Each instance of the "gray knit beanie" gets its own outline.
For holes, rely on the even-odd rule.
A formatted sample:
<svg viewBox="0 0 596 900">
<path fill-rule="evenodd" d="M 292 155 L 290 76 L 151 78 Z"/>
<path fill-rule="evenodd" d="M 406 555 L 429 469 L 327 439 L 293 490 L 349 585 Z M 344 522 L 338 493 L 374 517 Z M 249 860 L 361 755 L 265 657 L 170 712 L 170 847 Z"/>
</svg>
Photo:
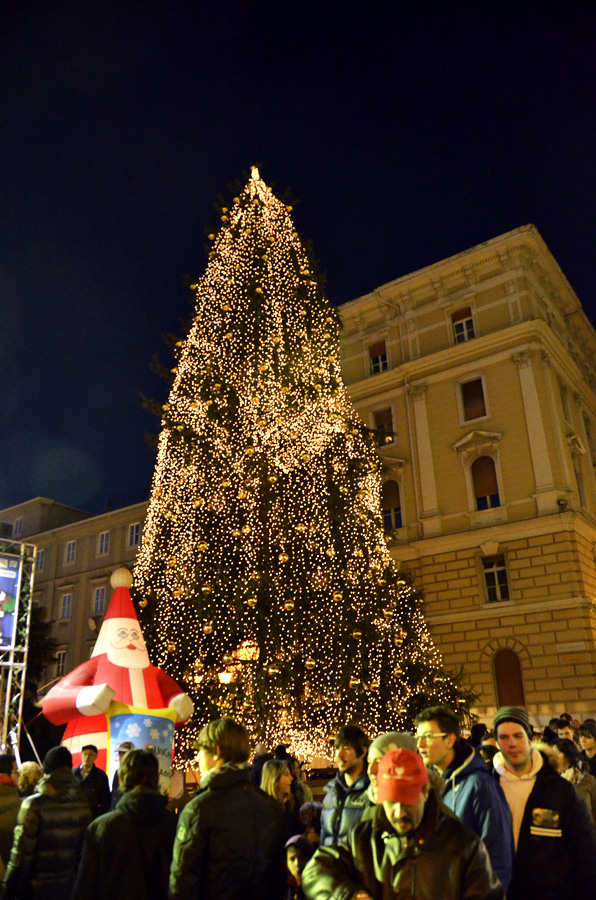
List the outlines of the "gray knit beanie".
<svg viewBox="0 0 596 900">
<path fill-rule="evenodd" d="M 504 722 L 514 722 L 522 726 L 527 733 L 529 738 L 532 738 L 533 731 L 529 717 L 526 711 L 518 707 L 512 706 L 503 706 L 496 712 L 493 722 L 493 727 L 496 738 L 497 734 L 498 725 Z"/>
</svg>

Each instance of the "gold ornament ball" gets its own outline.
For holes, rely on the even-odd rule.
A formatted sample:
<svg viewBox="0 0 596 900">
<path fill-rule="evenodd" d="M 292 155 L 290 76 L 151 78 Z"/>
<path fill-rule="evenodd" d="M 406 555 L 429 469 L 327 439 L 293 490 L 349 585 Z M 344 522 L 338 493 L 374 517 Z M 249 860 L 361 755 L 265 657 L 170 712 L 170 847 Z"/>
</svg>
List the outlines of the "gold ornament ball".
<svg viewBox="0 0 596 900">
<path fill-rule="evenodd" d="M 287 611 L 291 611 L 295 608 L 295 604 L 293 600 L 289 599 L 285 601 L 284 605 L 284 609 Z"/>
<path fill-rule="evenodd" d="M 362 631 L 359 629 L 354 629 L 351 636 L 356 640 L 358 640 L 362 638 Z"/>
<path fill-rule="evenodd" d="M 247 535 L 251 533 L 251 529 L 250 525 L 247 524 L 243 526 L 241 530 L 242 534 Z"/>
<path fill-rule="evenodd" d="M 300 523 L 295 526 L 295 530 L 300 533 L 304 533 L 306 530 L 306 525 L 302 523 Z"/>
<path fill-rule="evenodd" d="M 268 477 L 269 484 L 276 484 L 278 480 L 278 476 L 274 474 L 273 474 Z"/>
<path fill-rule="evenodd" d="M 339 591 L 335 591 L 332 595 L 332 599 L 336 602 L 340 602 L 343 598 L 343 592 Z"/>
<path fill-rule="evenodd" d="M 168 567 L 172 568 L 176 567 L 177 563 L 177 559 L 174 557 L 173 557 L 168 560 Z"/>
<path fill-rule="evenodd" d="M 380 682 L 375 680 L 370 683 L 370 687 L 371 691 L 378 691 L 380 687 Z"/>
<path fill-rule="evenodd" d="M 388 619 L 393 617 L 394 613 L 394 610 L 390 608 L 385 608 L 383 611 L 383 615 Z"/>
<path fill-rule="evenodd" d="M 252 596 L 252 597 L 247 598 L 246 602 L 249 607 L 254 608 L 257 604 L 257 597 Z"/>
<path fill-rule="evenodd" d="M 315 659 L 311 657 L 310 657 L 305 660 L 305 667 L 310 670 L 311 670 L 315 667 L 316 663 Z"/>
<path fill-rule="evenodd" d="M 386 435 L 384 439 L 384 443 L 386 444 L 390 444 L 393 443 L 393 437 L 390 435 Z"/>
<path fill-rule="evenodd" d="M 145 608 L 147 606 L 148 602 L 149 601 L 145 598 L 143 598 L 139 601 L 139 605 L 141 608 Z"/>
<path fill-rule="evenodd" d="M 227 478 L 222 481 L 222 487 L 227 488 L 231 486 L 231 480 L 228 478 Z"/>
<path fill-rule="evenodd" d="M 167 651 L 170 653 L 171 653 L 175 652 L 176 648 L 176 645 L 173 643 L 168 643 L 167 647 Z"/>
<path fill-rule="evenodd" d="M 232 530 L 232 536 L 235 538 L 237 538 L 241 536 L 241 530 L 236 528 Z"/>
<path fill-rule="evenodd" d="M 276 675 L 280 673 L 279 667 L 275 666 L 270 666 L 268 669 L 268 674 L 271 675 Z"/>
<path fill-rule="evenodd" d="M 201 589 L 203 594 L 207 595 L 211 593 L 212 589 L 211 585 L 207 584 L 204 584 Z"/>
<path fill-rule="evenodd" d="M 205 622 L 203 626 L 203 631 L 205 634 L 209 634 L 213 633 L 213 623 L 211 622 Z"/>
<path fill-rule="evenodd" d="M 349 687 L 353 689 L 357 688 L 359 686 L 360 682 L 361 681 L 357 678 L 353 677 L 349 679 Z"/>
<path fill-rule="evenodd" d="M 289 555 L 285 552 L 283 552 L 279 554 L 278 558 L 280 562 L 284 563 L 288 561 L 289 559 Z"/>
<path fill-rule="evenodd" d="M 234 658 L 231 654 L 225 654 L 223 657 L 223 661 L 225 665 L 228 665 L 232 663 Z"/>
<path fill-rule="evenodd" d="M 255 451 L 254 447 L 250 446 L 249 446 L 244 450 L 244 455 L 250 457 L 254 455 Z"/>
<path fill-rule="evenodd" d="M 200 541 L 197 546 L 197 548 L 200 552 L 205 551 L 208 547 L 208 543 L 205 541 Z"/>
<path fill-rule="evenodd" d="M 335 556 L 335 551 L 333 547 L 329 547 L 326 551 L 326 555 L 330 558 L 336 557 Z"/>
</svg>

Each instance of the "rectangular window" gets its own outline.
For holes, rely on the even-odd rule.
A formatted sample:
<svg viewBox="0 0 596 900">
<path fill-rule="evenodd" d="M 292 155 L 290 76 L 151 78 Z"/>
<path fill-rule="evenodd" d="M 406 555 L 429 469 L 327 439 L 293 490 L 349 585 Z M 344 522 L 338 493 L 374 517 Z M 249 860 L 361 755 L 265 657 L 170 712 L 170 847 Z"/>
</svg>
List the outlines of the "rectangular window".
<svg viewBox="0 0 596 900">
<path fill-rule="evenodd" d="M 62 595 L 61 605 L 60 612 L 60 619 L 65 620 L 70 619 L 71 615 L 72 603 L 72 594 L 73 593 L 69 592 Z"/>
<path fill-rule="evenodd" d="M 384 483 L 381 490 L 381 504 L 383 517 L 384 527 L 386 531 L 397 529 L 402 527 L 402 517 L 400 493 L 398 482 L 391 480 Z"/>
<path fill-rule="evenodd" d="M 105 603 L 105 587 L 104 586 L 100 587 L 96 587 L 94 592 L 93 615 L 101 615 L 104 613 Z"/>
<path fill-rule="evenodd" d="M 45 549 L 38 549 L 36 557 L 36 571 L 41 572 L 43 571 L 45 563 Z"/>
<path fill-rule="evenodd" d="M 475 337 L 475 333 L 471 309 L 470 307 L 465 307 L 452 314 L 451 318 L 455 343 L 460 344 L 469 341 Z"/>
<path fill-rule="evenodd" d="M 72 563 L 75 561 L 76 549 L 76 542 L 75 540 L 67 542 L 65 550 L 65 563 Z"/>
<path fill-rule="evenodd" d="M 394 439 L 393 430 L 392 411 L 390 407 L 386 409 L 380 410 L 373 412 L 375 428 L 379 430 L 383 439 L 385 444 L 393 443 Z"/>
<path fill-rule="evenodd" d="M 66 660 L 67 650 L 59 650 L 56 654 L 55 677 L 59 678 L 63 677 L 66 673 Z"/>
<path fill-rule="evenodd" d="M 488 602 L 499 602 L 508 601 L 510 597 L 506 566 L 504 555 L 491 556 L 482 560 L 486 593 Z"/>
<path fill-rule="evenodd" d="M 106 531 L 99 534 L 98 539 L 98 555 L 107 555 L 109 552 L 109 531 Z"/>
<path fill-rule="evenodd" d="M 372 374 L 376 374 L 388 370 L 388 362 L 385 341 L 379 341 L 369 347 L 369 352 Z"/>
<path fill-rule="evenodd" d="M 15 520 L 13 527 L 13 535 L 16 537 L 21 535 L 23 530 L 23 518 L 21 517 Z"/>
<path fill-rule="evenodd" d="M 477 378 L 460 384 L 461 395 L 464 421 L 468 421 L 484 417 L 486 416 L 486 407 L 484 395 L 483 383 L 481 378 Z"/>
<path fill-rule="evenodd" d="M 571 415 L 569 403 L 568 391 L 565 385 L 559 380 L 559 389 L 565 421 L 571 424 Z"/>
<path fill-rule="evenodd" d="M 596 446 L 594 442 L 594 436 L 590 420 L 585 413 L 583 415 L 584 425 L 587 443 L 591 459 L 592 465 L 596 467 Z"/>
<path fill-rule="evenodd" d="M 129 525 L 128 536 L 128 547 L 134 547 L 139 545 L 140 533 L 140 523 L 136 523 Z"/>
</svg>

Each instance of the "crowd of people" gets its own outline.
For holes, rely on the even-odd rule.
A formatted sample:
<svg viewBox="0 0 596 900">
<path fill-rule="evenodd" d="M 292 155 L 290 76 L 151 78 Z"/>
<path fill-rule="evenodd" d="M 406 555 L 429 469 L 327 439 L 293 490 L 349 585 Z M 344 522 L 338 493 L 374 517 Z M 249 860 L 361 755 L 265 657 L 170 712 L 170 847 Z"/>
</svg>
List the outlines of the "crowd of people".
<svg viewBox="0 0 596 900">
<path fill-rule="evenodd" d="M 457 714 L 439 705 L 422 711 L 415 720 L 415 734 L 391 732 L 371 738 L 357 725 L 343 726 L 334 738 L 337 773 L 325 786 L 322 803 L 315 801 L 297 760 L 282 745 L 270 753 L 260 746 L 251 761 L 250 737 L 242 725 L 226 717 L 203 727 L 196 746 L 201 777 L 198 792 L 175 813 L 159 790 L 159 764 L 152 751 L 123 744 L 119 749 L 120 765 L 112 784 L 95 764 L 97 749 L 91 744 L 83 748 L 81 765 L 73 768 L 70 750 L 62 746 L 49 750 L 41 767 L 26 762 L 18 770 L 13 756 L 0 754 L 0 848 L 3 900 L 256 900 L 505 900 L 537 896 L 544 900 L 566 900 L 591 894 L 596 876 L 596 720 L 577 722 L 564 714 L 536 733 L 525 710 L 506 706 L 497 711 L 491 729 L 478 723 L 465 738 Z"/>
</svg>

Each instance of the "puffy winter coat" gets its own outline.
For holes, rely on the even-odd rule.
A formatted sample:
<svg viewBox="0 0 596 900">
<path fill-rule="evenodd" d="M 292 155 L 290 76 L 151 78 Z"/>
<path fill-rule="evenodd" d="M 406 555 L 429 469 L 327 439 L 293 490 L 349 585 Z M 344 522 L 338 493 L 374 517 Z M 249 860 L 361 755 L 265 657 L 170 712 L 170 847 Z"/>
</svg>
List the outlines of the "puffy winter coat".
<svg viewBox="0 0 596 900">
<path fill-rule="evenodd" d="M 507 896 L 508 900 L 525 900 L 529 897 L 539 897 L 543 900 L 575 900 L 593 891 L 596 884 L 596 839 L 593 826 L 585 805 L 578 796 L 573 785 L 560 776 L 549 763 L 545 754 L 541 754 L 544 763 L 536 774 L 533 787 L 526 803 L 521 824 L 514 864 L 513 878 Z M 495 777 L 500 778 L 499 773 L 495 768 Z"/>
<path fill-rule="evenodd" d="M 221 769 L 211 770 L 201 784 L 201 790 L 182 810 L 177 831 L 170 877 L 170 900 L 279 900 L 284 894 L 286 883 L 285 837 L 283 815 L 280 805 L 257 787 L 250 779 L 248 767 L 225 765 Z"/>
<path fill-rule="evenodd" d="M 592 819 L 595 829 L 596 827 L 596 779 L 586 768 L 586 772 L 578 772 L 577 779 L 572 781 L 579 797 L 585 804 Z"/>
<path fill-rule="evenodd" d="M 115 900 L 121 896 L 129 900 L 166 900 L 167 896 L 169 873 L 176 830 L 176 817 L 166 809 L 167 798 L 157 792 L 140 788 L 124 793 L 115 810 L 99 817 L 90 824 L 85 835 L 82 856 L 73 893 L 72 900 Z"/>
<path fill-rule="evenodd" d="M 383 807 L 379 805 L 372 820 L 361 821 L 351 832 L 345 844 L 320 848 L 304 870 L 302 886 L 308 900 L 349 900 L 359 891 L 363 890 L 376 900 L 397 900 L 405 897 L 420 900 L 504 900 L 505 894 L 501 884 L 494 874 L 486 851 L 480 839 L 449 813 L 443 811 L 432 788 L 426 804 L 422 822 L 412 835 L 400 836 L 394 831 L 384 813 Z"/>
<path fill-rule="evenodd" d="M 321 816 L 321 829 L 320 842 L 321 846 L 345 840 L 350 832 L 361 819 L 364 811 L 370 804 L 367 798 L 367 791 L 370 783 L 367 772 L 363 772 L 350 786 L 346 785 L 344 774 L 338 772 L 334 779 L 326 785 Z"/>
<path fill-rule="evenodd" d="M 42 778 L 37 787 L 38 793 L 24 799 L 18 817 L 12 850 L 4 881 L 3 900 L 69 900 L 74 881 L 85 831 L 91 817 L 88 803 L 76 782 L 70 769 L 60 768 Z"/>
<path fill-rule="evenodd" d="M 4 775 L 0 775 L 0 858 L 5 867 L 8 863 L 13 840 L 14 830 L 16 825 L 18 814 L 22 801 L 19 795 L 17 786 L 13 783 L 9 776 Z"/>
<path fill-rule="evenodd" d="M 466 741 L 461 740 L 456 744 L 454 760 L 442 774 L 445 784 L 442 800 L 457 816 L 463 823 L 482 839 L 488 852 L 493 868 L 506 890 L 511 880 L 513 867 L 514 845 L 510 810 L 501 786 L 492 776 L 486 764 L 474 747 Z"/>
</svg>

